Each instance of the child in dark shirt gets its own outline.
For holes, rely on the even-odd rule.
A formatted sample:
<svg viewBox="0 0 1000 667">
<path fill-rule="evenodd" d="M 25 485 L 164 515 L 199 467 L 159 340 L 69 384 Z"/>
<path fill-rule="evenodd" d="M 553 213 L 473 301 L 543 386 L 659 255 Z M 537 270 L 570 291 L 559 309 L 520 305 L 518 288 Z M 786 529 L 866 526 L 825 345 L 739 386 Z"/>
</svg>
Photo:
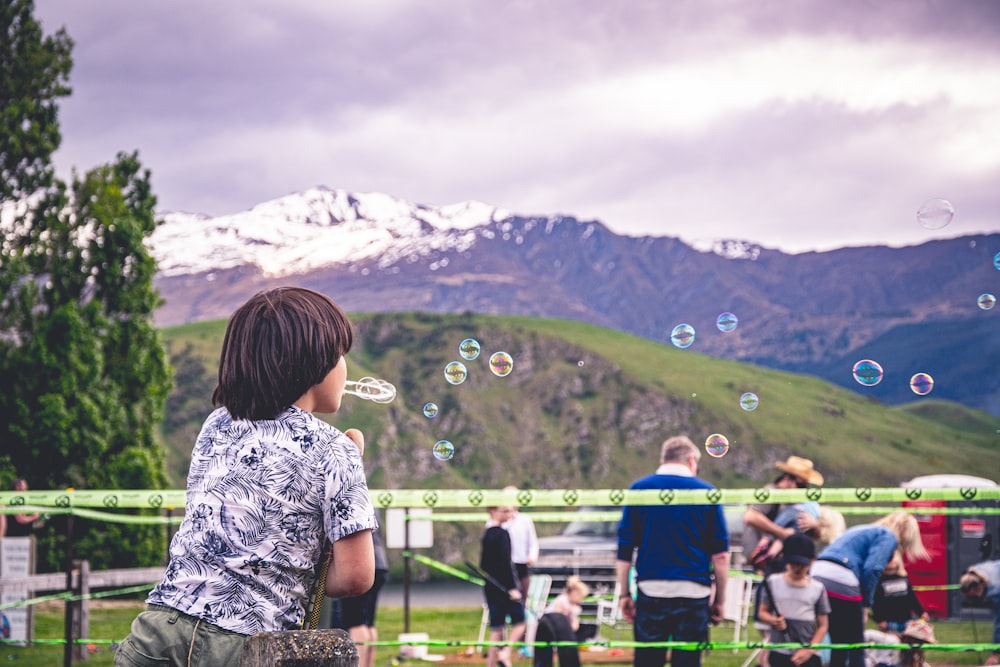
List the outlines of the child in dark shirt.
<svg viewBox="0 0 1000 667">
<path fill-rule="evenodd" d="M 484 594 L 489 614 L 490 642 L 497 643 L 502 640 L 509 616 L 511 626 L 509 642 L 515 643 L 521 640 L 525 632 L 525 616 L 516 569 L 512 560 L 510 535 L 502 525 L 513 517 L 513 507 L 489 507 L 488 511 L 490 516 L 486 529 L 482 537 L 480 567 L 486 575 L 487 580 L 484 587 Z M 510 646 L 490 645 L 487 652 L 487 667 L 495 667 L 498 663 L 503 667 L 510 667 L 511 653 Z"/>
<path fill-rule="evenodd" d="M 897 550 L 883 572 L 874 595 L 872 606 L 872 617 L 881 631 L 899 633 L 903 632 L 908 622 L 915 618 L 927 620 L 928 616 L 914 592 L 903 563 L 902 554 Z"/>
</svg>

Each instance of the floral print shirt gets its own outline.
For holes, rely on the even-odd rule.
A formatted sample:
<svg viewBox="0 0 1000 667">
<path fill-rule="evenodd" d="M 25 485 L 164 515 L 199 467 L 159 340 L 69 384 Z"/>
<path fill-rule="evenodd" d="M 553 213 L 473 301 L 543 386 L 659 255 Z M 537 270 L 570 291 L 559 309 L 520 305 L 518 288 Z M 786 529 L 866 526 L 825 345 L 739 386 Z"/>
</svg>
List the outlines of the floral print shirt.
<svg viewBox="0 0 1000 667">
<path fill-rule="evenodd" d="M 316 565 L 325 554 L 325 544 L 377 526 L 360 453 L 351 438 L 309 413 L 293 406 L 273 420 L 233 420 L 225 408 L 216 409 L 205 422 L 193 450 L 187 485 L 185 517 L 170 545 L 170 561 L 162 581 L 150 593 L 146 602 L 164 605 L 236 633 L 244 634 L 300 628 L 316 581 Z"/>
</svg>

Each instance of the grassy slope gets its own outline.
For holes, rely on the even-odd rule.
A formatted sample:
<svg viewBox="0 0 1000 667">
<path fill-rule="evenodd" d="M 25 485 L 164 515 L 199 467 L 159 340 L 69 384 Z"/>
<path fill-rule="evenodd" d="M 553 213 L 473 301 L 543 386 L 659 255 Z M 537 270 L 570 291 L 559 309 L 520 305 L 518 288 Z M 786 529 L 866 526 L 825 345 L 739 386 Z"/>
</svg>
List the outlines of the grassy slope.
<svg viewBox="0 0 1000 667">
<path fill-rule="evenodd" d="M 400 396 L 390 407 L 349 399 L 334 422 L 364 428 L 377 461 L 371 476 L 372 486 L 409 486 L 393 471 L 401 465 L 410 466 L 405 481 L 424 488 L 485 486 L 499 479 L 514 460 L 521 476 L 513 483 L 546 488 L 583 484 L 599 487 L 623 483 L 653 466 L 658 442 L 675 431 L 687 432 L 698 442 L 714 431 L 729 436 L 731 452 L 722 459 L 703 458 L 702 475 L 721 486 L 755 486 L 773 475 L 773 462 L 794 453 L 814 459 L 827 478 L 827 486 L 894 485 L 914 476 L 939 472 L 981 474 L 1000 465 L 995 418 L 957 405 L 926 399 L 895 409 L 814 378 L 699 355 L 694 347 L 684 350 L 576 321 L 472 315 L 445 316 L 405 313 L 388 315 L 355 315 L 361 340 L 349 356 L 349 377 L 372 374 L 396 382 Z M 188 344 L 209 375 L 214 371 L 225 323 L 205 322 L 163 330 L 171 356 Z M 392 459 L 395 452 L 380 449 L 411 447 L 455 434 L 456 458 L 447 466 Z M 457 359 L 457 343 L 467 335 L 477 336 L 484 347 L 481 359 L 470 363 L 470 380 L 460 387 L 447 386 L 440 371 L 446 361 Z M 163 432 L 172 462 L 185 461 L 197 426 L 208 408 L 207 395 L 196 400 L 186 427 Z M 661 396 L 671 412 L 654 413 L 654 423 L 641 428 L 622 424 L 629 404 Z M 496 349 L 508 349 L 515 358 L 514 375 L 501 382 L 487 373 L 485 358 Z M 759 395 L 760 407 L 751 413 L 739 409 L 738 398 L 746 390 Z M 442 416 L 430 423 L 419 412 L 427 399 L 442 405 Z M 574 436 L 610 442 L 606 451 L 588 445 L 574 448 Z M 180 486 L 184 468 L 174 465 L 173 480 Z"/>
</svg>

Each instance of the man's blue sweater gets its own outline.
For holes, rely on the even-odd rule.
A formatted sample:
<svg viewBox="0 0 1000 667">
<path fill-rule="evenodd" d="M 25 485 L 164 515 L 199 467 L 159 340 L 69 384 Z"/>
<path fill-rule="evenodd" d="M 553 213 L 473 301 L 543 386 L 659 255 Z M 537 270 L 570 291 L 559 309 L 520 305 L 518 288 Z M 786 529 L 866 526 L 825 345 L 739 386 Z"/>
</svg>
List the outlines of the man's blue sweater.
<svg viewBox="0 0 1000 667">
<path fill-rule="evenodd" d="M 711 584 L 711 559 L 713 555 L 728 552 L 728 533 L 722 507 L 718 505 L 647 505 L 625 507 L 618 531 L 618 560 L 631 562 L 634 549 L 638 549 L 636 564 L 637 580 L 687 580 L 707 585 Z M 630 489 L 711 489 L 716 488 L 697 477 L 652 474 L 635 482 Z"/>
</svg>

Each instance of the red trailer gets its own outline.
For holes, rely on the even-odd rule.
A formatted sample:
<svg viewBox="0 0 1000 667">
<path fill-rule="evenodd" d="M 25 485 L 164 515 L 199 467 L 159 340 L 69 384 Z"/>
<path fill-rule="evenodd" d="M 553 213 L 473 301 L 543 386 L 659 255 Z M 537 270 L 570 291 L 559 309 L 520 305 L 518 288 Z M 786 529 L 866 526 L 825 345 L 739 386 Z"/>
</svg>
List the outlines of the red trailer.
<svg viewBox="0 0 1000 667">
<path fill-rule="evenodd" d="M 906 561 L 905 566 L 922 605 L 931 616 L 938 619 L 958 617 L 963 611 L 962 596 L 953 588 L 964 569 L 977 562 L 997 557 L 993 554 L 1000 550 L 1000 516 L 991 513 L 947 515 L 934 512 L 935 508 L 999 506 L 997 501 L 917 501 L 903 501 L 903 508 L 927 508 L 927 513 L 916 513 L 923 543 L 930 556 L 930 561 Z M 994 488 L 998 484 L 991 480 L 974 476 L 944 474 L 917 477 L 900 485 L 907 488 Z"/>
</svg>

